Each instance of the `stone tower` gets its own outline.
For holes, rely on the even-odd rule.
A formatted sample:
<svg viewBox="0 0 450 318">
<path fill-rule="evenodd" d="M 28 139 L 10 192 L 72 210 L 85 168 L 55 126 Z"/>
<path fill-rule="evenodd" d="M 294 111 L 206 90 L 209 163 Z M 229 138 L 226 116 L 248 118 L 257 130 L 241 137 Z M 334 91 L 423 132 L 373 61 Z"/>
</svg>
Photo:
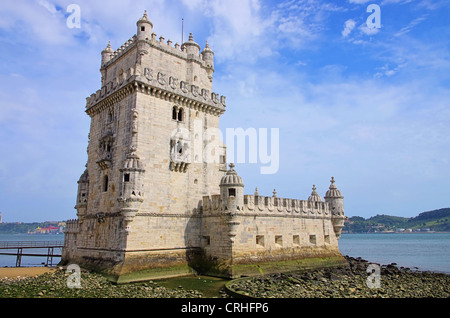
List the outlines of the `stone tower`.
<svg viewBox="0 0 450 318">
<path fill-rule="evenodd" d="M 346 263 L 338 248 L 338 242 L 345 218 L 342 194 L 332 180 L 324 202 L 314 187 L 308 200 L 291 199 L 278 197 L 275 189 L 270 197 L 261 196 L 256 190 L 252 195 L 244 195 L 244 183 L 232 163 L 226 168 L 226 149 L 220 140 L 219 118 L 225 111 L 225 97 L 212 92 L 214 68 L 214 53 L 207 42 L 202 52 L 191 33 L 188 40 L 181 45 L 157 36 L 153 31 L 153 26 L 146 12 L 137 23 L 137 33 L 114 52 L 109 43 L 101 53 L 101 89 L 87 98 L 86 111 L 91 120 L 86 169 L 79 179 L 76 205 L 77 219 L 66 223 L 65 243 L 61 264 L 77 264 L 82 267 L 99 271 L 117 282 L 123 282 L 184 275 L 195 269 L 205 274 L 229 277 L 275 272 L 285 272 L 321 266 L 340 266 Z"/>
<path fill-rule="evenodd" d="M 62 263 L 75 263 L 83 267 L 99 270 L 111 275 L 116 280 L 127 280 L 127 275 L 150 268 L 171 268 L 171 273 L 182 273 L 187 271 L 189 258 L 196 253 L 200 244 L 199 229 L 201 225 L 199 214 L 203 196 L 220 193 L 219 183 L 226 170 L 225 148 L 219 140 L 219 118 L 225 111 L 225 97 L 212 92 L 214 65 L 214 54 L 207 43 L 202 53 L 191 33 L 188 41 L 180 46 L 153 33 L 153 26 L 146 13 L 137 22 L 137 33 L 114 52 L 110 43 L 101 53 L 101 89 L 87 98 L 86 111 L 91 121 L 86 169 L 78 183 L 78 193 L 76 206 L 78 219 L 68 222 L 66 233 L 66 245 L 63 252 Z"/>
</svg>

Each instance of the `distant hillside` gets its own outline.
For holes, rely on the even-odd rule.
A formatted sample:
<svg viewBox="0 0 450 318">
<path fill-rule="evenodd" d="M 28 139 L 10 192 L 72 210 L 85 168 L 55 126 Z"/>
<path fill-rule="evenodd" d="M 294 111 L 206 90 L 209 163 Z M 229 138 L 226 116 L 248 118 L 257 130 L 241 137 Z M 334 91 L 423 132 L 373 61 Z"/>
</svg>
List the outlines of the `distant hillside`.
<svg viewBox="0 0 450 318">
<path fill-rule="evenodd" d="M 418 216 L 409 218 L 385 215 L 378 215 L 365 219 L 359 216 L 351 217 L 345 224 L 343 231 L 350 233 L 364 233 L 387 232 L 425 232 L 429 231 L 450 232 L 450 207 L 421 213 Z"/>
<path fill-rule="evenodd" d="M 33 231 L 38 227 L 43 228 L 49 227 L 50 225 L 54 226 L 58 224 L 58 222 L 42 222 L 38 223 L 0 223 L 0 234 L 26 234 Z"/>
</svg>

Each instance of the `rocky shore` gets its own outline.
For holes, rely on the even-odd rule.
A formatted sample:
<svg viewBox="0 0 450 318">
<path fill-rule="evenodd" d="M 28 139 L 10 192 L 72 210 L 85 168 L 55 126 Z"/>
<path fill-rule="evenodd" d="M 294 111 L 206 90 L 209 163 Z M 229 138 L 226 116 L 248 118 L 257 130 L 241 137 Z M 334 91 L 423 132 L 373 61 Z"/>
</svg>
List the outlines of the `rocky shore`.
<svg viewBox="0 0 450 318">
<path fill-rule="evenodd" d="M 349 267 L 305 271 L 296 273 L 267 275 L 230 281 L 226 286 L 239 295 L 258 298 L 432 298 L 450 298 L 450 275 L 438 273 L 416 271 L 408 268 L 400 268 L 395 264 L 379 265 L 379 286 L 369 287 L 368 278 L 372 284 L 376 283 L 372 272 L 367 270 L 370 263 L 359 258 L 346 257 L 349 263 Z M 67 281 L 69 277 L 65 270 L 60 268 L 35 277 L 20 277 L 0 278 L 0 298 L 205 298 L 204 294 L 199 290 L 187 289 L 180 286 L 176 288 L 166 288 L 156 281 L 116 285 L 106 280 L 103 276 L 93 273 L 82 271 L 81 276 L 81 288 L 68 288 Z M 222 297 L 231 297 L 222 292 Z"/>
<path fill-rule="evenodd" d="M 0 278 L 0 298 L 197 298 L 202 297 L 201 293 L 195 290 L 186 290 L 181 288 L 175 289 L 169 289 L 161 286 L 156 282 L 151 281 L 145 282 L 119 285 L 113 284 L 99 274 L 83 271 L 80 276 L 81 277 L 80 284 L 81 288 L 69 288 L 67 282 L 69 278 L 69 274 L 63 269 L 57 269 L 57 270 L 40 275 L 36 277 L 22 277 Z"/>
<path fill-rule="evenodd" d="M 386 265 L 375 264 L 379 269 L 379 285 L 377 285 L 376 272 L 371 270 L 367 271 L 370 263 L 360 258 L 347 257 L 349 268 L 334 268 L 287 274 L 277 274 L 239 280 L 230 283 L 229 288 L 241 295 L 258 298 L 450 298 L 450 275 L 430 272 L 421 272 L 406 268 L 399 267 L 394 263 Z"/>
</svg>

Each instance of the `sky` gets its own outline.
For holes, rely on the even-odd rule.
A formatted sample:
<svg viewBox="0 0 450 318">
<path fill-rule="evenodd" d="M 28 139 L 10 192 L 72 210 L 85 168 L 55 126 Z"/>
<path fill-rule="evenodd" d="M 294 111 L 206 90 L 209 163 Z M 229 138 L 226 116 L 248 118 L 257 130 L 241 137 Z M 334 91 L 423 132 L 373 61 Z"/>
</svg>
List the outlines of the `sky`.
<svg viewBox="0 0 450 318">
<path fill-rule="evenodd" d="M 136 22 L 147 9 L 155 34 L 181 43 L 182 18 L 184 22 L 184 40 L 190 32 L 203 49 L 207 40 L 215 55 L 214 91 L 227 97 L 227 110 L 220 120 L 221 130 L 241 128 L 271 131 L 278 128 L 278 135 L 269 133 L 277 142 L 279 158 L 276 172 L 264 175 L 261 168 L 268 163 L 260 156 L 253 162 L 237 163 L 235 169 L 244 180 L 246 194 L 252 194 L 257 186 L 260 195 L 271 196 L 275 188 L 279 197 L 307 200 L 314 184 L 323 198 L 333 176 L 344 197 L 346 215 L 368 217 L 381 214 L 411 217 L 423 212 L 450 206 L 450 14 L 450 2 L 443 0 L 295 0 L 279 1 L 257 0 L 124 0 L 98 1 L 76 0 L 2 0 L 0 15 L 0 207 L 4 222 L 30 222 L 74 219 L 77 181 L 85 169 L 90 120 L 84 111 L 87 97 L 100 88 L 100 53 L 109 41 L 115 50 L 136 33 Z"/>
</svg>

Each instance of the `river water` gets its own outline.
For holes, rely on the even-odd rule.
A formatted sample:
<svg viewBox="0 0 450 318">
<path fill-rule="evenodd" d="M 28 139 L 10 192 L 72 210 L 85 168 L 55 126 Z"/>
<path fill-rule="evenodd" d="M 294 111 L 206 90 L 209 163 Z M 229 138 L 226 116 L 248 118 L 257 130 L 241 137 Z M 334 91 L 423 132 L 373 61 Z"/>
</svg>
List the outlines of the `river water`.
<svg viewBox="0 0 450 318">
<path fill-rule="evenodd" d="M 360 257 L 369 261 L 383 264 L 396 263 L 400 266 L 408 267 L 412 268 L 416 267 L 421 270 L 450 273 L 450 233 L 409 233 L 407 234 L 342 234 L 339 243 L 339 248 L 342 254 L 354 257 Z M 64 235 L 10 235 L 0 234 L 0 241 L 64 241 Z M 32 257 L 22 256 L 22 266 L 42 266 L 46 261 L 46 257 Z M 6 256 L 0 255 L 0 267 L 8 266 L 11 267 L 15 266 L 16 256 Z M 54 265 L 58 263 L 61 258 L 54 258 L 53 263 Z M 39 251 L 45 255 L 48 249 L 43 249 Z M 56 249 L 54 254 L 60 254 L 60 250 Z M 30 252 L 36 252 L 39 250 L 30 250 Z"/>
<path fill-rule="evenodd" d="M 416 267 L 421 271 L 429 271 L 450 273 L 450 233 L 413 233 L 397 234 L 393 233 L 385 234 L 342 234 L 339 244 L 339 248 L 342 254 L 354 257 L 360 257 L 371 262 L 383 264 L 396 263 L 400 266 L 412 268 Z"/>
</svg>

